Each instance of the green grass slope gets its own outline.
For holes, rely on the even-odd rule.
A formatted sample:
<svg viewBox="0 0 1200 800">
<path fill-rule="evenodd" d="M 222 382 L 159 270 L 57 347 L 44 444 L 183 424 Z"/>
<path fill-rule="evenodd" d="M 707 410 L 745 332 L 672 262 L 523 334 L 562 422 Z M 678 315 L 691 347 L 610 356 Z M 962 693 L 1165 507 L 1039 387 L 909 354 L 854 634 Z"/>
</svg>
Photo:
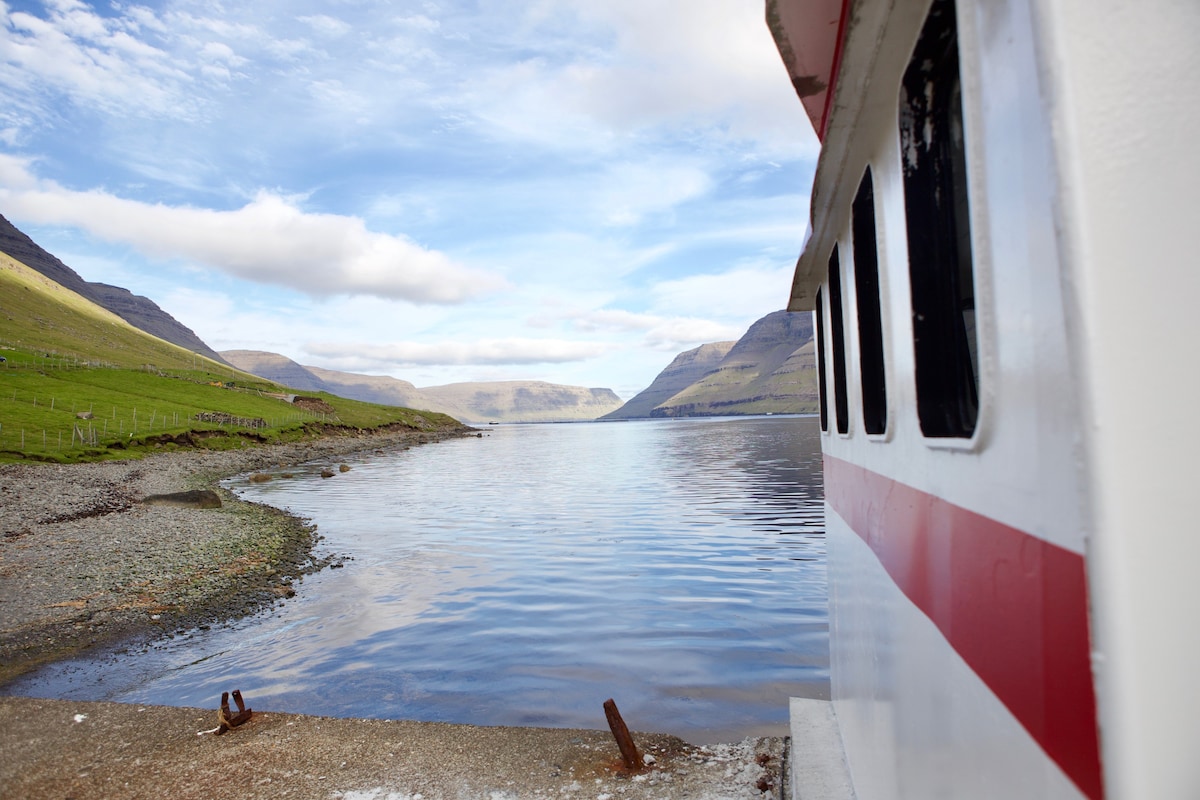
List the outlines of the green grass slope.
<svg viewBox="0 0 1200 800">
<path fill-rule="evenodd" d="M 250 443 L 294 440 L 339 427 L 362 430 L 401 426 L 422 430 L 454 429 L 459 424 L 447 415 L 362 403 L 321 393 L 292 404 L 284 388 L 146 334 L 115 315 L 0 252 L 0 356 L 6 360 L 0 364 L 0 461 L 27 459 L 69 461 L 132 456 L 151 449 L 191 446 L 218 448 L 245 446 Z"/>
</svg>

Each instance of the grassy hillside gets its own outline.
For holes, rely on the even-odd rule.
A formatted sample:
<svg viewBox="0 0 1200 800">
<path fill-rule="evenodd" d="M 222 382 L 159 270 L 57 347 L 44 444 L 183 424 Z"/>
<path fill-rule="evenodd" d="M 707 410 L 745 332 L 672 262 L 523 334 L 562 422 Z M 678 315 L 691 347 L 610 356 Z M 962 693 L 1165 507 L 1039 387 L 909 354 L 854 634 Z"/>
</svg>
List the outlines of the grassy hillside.
<svg viewBox="0 0 1200 800">
<path fill-rule="evenodd" d="M 680 354 L 648 389 L 628 404 L 632 412 L 648 417 L 676 417 L 793 413 L 810 413 L 818 409 L 818 396 L 812 315 L 775 311 L 756 321 L 732 347 L 724 347 L 724 355 L 713 364 L 714 350 L 704 359 L 704 349 L 718 345 L 710 345 Z M 648 403 L 634 403 L 660 386 L 674 388 L 676 377 L 671 372 L 681 369 L 686 378 L 689 358 L 706 362 L 701 376 L 665 397 L 661 391 L 651 399 L 656 404 L 647 409 Z M 611 417 L 626 416 L 624 409 Z"/>
<path fill-rule="evenodd" d="M 784 357 L 784 351 L 766 352 L 760 360 L 727 363 L 655 408 L 652 416 L 688 416 L 792 413 L 811 413 L 817 410 L 818 396 L 814 344 L 811 340 Z"/>
<path fill-rule="evenodd" d="M 319 393 L 295 404 L 280 396 L 286 389 L 149 335 L 0 252 L 0 356 L 6 360 L 0 364 L 0 461 L 23 459 L 66 461 L 132 456 L 150 449 L 192 446 L 220 448 L 302 438 L 335 426 L 361 430 L 400 425 L 421 429 L 449 428 L 457 424 L 445 415 L 363 403 Z"/>
<path fill-rule="evenodd" d="M 734 341 L 705 344 L 679 354 L 655 379 L 650 386 L 640 392 L 618 409 L 605 415 L 602 419 L 608 420 L 652 417 L 655 408 L 702 379 L 717 367 L 735 345 Z"/>
</svg>

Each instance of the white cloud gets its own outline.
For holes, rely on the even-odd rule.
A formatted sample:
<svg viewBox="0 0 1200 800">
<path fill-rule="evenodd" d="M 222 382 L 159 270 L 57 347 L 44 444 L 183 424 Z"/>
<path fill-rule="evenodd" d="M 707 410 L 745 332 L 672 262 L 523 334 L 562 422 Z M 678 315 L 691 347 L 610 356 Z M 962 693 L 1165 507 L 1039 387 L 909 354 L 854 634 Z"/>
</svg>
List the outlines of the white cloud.
<svg viewBox="0 0 1200 800">
<path fill-rule="evenodd" d="M 294 289 L 314 296 L 343 295 L 371 295 L 420 303 L 456 303 L 503 286 L 501 278 L 456 264 L 443 253 L 421 247 L 405 237 L 369 231 L 362 220 L 351 216 L 306 212 L 288 198 L 263 190 L 242 208 L 227 211 L 151 204 L 117 197 L 101 190 L 75 191 L 33 177 L 26 162 L 0 154 L 0 175 L 12 181 L 0 188 L 0 200 L 14 217 L 42 224 L 75 226 L 105 240 L 127 244 L 153 258 L 194 260 L 247 280 Z"/>
<path fill-rule="evenodd" d="M 610 167 L 592 193 L 596 216 L 609 226 L 634 226 L 649 214 L 668 211 L 685 202 L 701 197 L 711 189 L 712 181 L 705 171 L 695 166 L 671 163 L 668 159 L 659 159 L 653 162 L 623 163 Z"/>
<path fill-rule="evenodd" d="M 574 329 L 585 333 L 600 334 L 617 334 L 642 333 L 642 346 L 658 351 L 676 352 L 710 342 L 737 339 L 744 331 L 744 326 L 695 317 L 667 317 L 644 313 L 636 313 L 620 309 L 602 308 L 591 310 L 575 311 L 540 317 L 534 321 L 549 325 L 550 320 L 559 319 L 569 322 Z"/>
<path fill-rule="evenodd" d="M 0 78 L 6 84 L 29 91 L 44 87 L 63 94 L 79 104 L 114 111 L 118 110 L 186 116 L 194 105 L 180 88 L 189 82 L 188 77 L 161 48 L 133 37 L 120 27 L 122 21 L 103 18 L 79 2 L 61 2 L 49 6 L 49 18 L 43 19 L 21 11 L 8 14 L 0 31 Z"/>
<path fill-rule="evenodd" d="M 128 29 L 135 32 L 150 31 L 161 34 L 168 32 L 168 26 L 149 8 L 137 5 L 124 7 L 124 12 Z"/>
<path fill-rule="evenodd" d="M 499 134 L 568 149 L 605 150 L 645 130 L 703 131 L 712 142 L 735 139 L 757 142 L 758 147 L 789 156 L 816 155 L 817 140 L 794 94 L 768 31 L 763 13 L 745 14 L 742 0 L 691 0 L 683 5 L 676 0 L 552 0 L 527 13 L 525 35 L 540 42 L 522 58 L 498 65 L 476 78 L 466 103 Z M 559 39 L 574 43 L 573 51 L 555 46 Z M 593 47 L 579 47 L 579 41 L 591 41 Z"/>
<path fill-rule="evenodd" d="M 317 33 L 328 36 L 335 37 L 343 36 L 351 30 L 352 26 L 345 21 L 323 14 L 298 17 L 299 21 L 308 25 Z"/>
<path fill-rule="evenodd" d="M 0 155 L 0 187 L 8 191 L 21 191 L 34 190 L 38 183 L 36 176 L 29 169 L 27 160 L 9 156 Z"/>
<path fill-rule="evenodd" d="M 385 344 L 308 342 L 304 347 L 307 352 L 347 369 L 368 369 L 375 370 L 426 365 L 521 365 L 575 362 L 597 357 L 609 350 L 610 346 L 600 342 L 576 341 L 556 339 L 505 338 L 469 341 L 413 342 L 394 342 Z"/>
<path fill-rule="evenodd" d="M 229 45 L 221 42 L 208 42 L 200 49 L 200 57 L 210 62 L 217 62 L 236 67 L 248 63 L 248 59 L 237 55 Z"/>
<path fill-rule="evenodd" d="M 636 313 L 618 309 L 598 309 L 562 315 L 571 320 L 576 328 L 584 332 L 607 331 L 644 331 L 649 330 L 662 323 L 662 318 L 653 315 Z"/>
<path fill-rule="evenodd" d="M 653 309 L 685 309 L 700 318 L 716 316 L 726 319 L 744 319 L 751 321 L 785 306 L 792 279 L 793 265 L 789 263 L 777 266 L 745 266 L 724 273 L 696 275 L 660 282 L 652 287 Z"/>
<path fill-rule="evenodd" d="M 154 298 L 164 310 L 195 331 L 205 341 L 216 350 L 239 349 L 263 350 L 282 354 L 301 363 L 335 367 L 303 349 L 305 340 L 332 342 L 342 340 L 377 342 L 435 335 L 439 325 L 456 315 L 456 309 L 446 306 L 414 306 L 376 297 L 339 297 L 316 301 L 302 295 L 238 286 L 236 280 L 202 281 L 192 280 L 185 283 L 170 274 L 159 273 L 159 279 L 148 281 L 144 278 L 136 282 L 138 291 Z M 87 279 L 97 279 L 89 273 L 95 261 L 89 261 Z"/>
<path fill-rule="evenodd" d="M 585 332 L 614 332 L 618 333 L 643 332 L 645 344 L 656 349 L 688 347 L 698 344 L 740 336 L 742 331 L 737 326 L 697 317 L 667 317 L 644 313 L 637 313 L 619 309 L 602 308 L 561 315 L 570 321 L 575 329 Z"/>
<path fill-rule="evenodd" d="M 745 326 L 730 325 L 699 318 L 674 318 L 666 320 L 650 329 L 644 338 L 644 345 L 658 351 L 674 353 L 693 348 L 702 344 L 719 341 L 737 340 L 745 331 Z"/>
<path fill-rule="evenodd" d="M 439 30 L 440 26 L 439 22 L 425 15 L 418 14 L 405 17 L 396 17 L 391 20 L 391 23 L 398 28 L 427 32 L 433 32 Z"/>
</svg>

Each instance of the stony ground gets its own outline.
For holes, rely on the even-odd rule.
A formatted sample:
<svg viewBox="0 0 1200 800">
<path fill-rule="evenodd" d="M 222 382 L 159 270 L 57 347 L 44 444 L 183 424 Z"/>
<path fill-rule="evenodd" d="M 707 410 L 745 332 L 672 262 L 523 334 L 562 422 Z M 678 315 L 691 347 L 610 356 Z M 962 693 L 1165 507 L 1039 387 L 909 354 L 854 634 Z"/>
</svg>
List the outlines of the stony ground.
<svg viewBox="0 0 1200 800">
<path fill-rule="evenodd" d="M 142 504 L 147 496 L 215 486 L 218 479 L 233 474 L 324 459 L 336 470 L 340 459 L 355 451 L 405 446 L 435 440 L 444 434 L 402 432 L 376 435 L 329 437 L 300 443 L 222 452 L 198 451 L 163 452 L 139 460 L 67 465 L 33 464 L 0 464 L 0 685 L 35 666 L 117 638 L 154 635 L 242 615 L 291 594 L 294 579 L 325 564 L 312 556 L 316 535 L 300 521 L 272 508 L 241 501 L 221 490 L 223 505 L 215 510 Z"/>
<path fill-rule="evenodd" d="M 616 746 L 608 732 L 553 729 L 488 727 L 405 721 L 342 719 L 256 712 L 248 723 L 221 736 L 197 733 L 215 724 L 212 710 L 0 697 L 0 781 L 5 797 L 37 798 L 298 798 L 302 800 L 619 800 L 753 800 L 782 797 L 783 742 L 779 738 L 748 739 L 740 743 L 699 747 L 662 734 L 635 734 L 640 750 L 654 761 L 636 773 L 624 769 Z"/>
</svg>

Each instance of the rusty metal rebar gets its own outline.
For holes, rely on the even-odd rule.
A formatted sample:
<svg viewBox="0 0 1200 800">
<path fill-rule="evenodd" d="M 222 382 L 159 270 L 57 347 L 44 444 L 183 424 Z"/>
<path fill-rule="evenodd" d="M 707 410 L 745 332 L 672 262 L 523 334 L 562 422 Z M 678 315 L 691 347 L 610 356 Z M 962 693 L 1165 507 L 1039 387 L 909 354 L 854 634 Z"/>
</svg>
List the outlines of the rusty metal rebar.
<svg viewBox="0 0 1200 800">
<path fill-rule="evenodd" d="M 623 762 L 626 768 L 632 770 L 640 770 L 643 765 L 641 756 L 631 735 L 617 708 L 614 700 L 610 698 L 603 703 L 608 724 L 620 750 Z"/>
</svg>

